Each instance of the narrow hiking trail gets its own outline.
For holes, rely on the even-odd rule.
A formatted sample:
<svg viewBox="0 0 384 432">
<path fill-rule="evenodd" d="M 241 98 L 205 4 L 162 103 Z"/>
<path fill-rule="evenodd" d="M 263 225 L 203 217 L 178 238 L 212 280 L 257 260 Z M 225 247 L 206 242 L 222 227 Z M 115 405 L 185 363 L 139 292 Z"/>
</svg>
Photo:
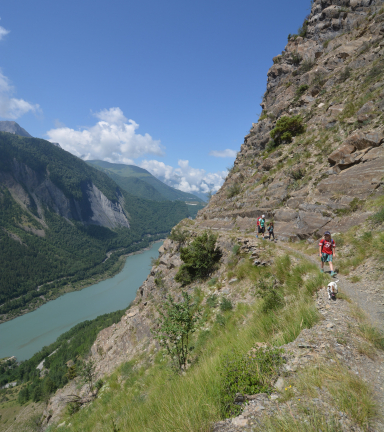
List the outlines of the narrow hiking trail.
<svg viewBox="0 0 384 432">
<path fill-rule="evenodd" d="M 338 425 L 337 429 L 344 432 L 355 431 L 384 432 L 384 352 L 373 348 L 364 338 L 360 331 L 361 326 L 369 320 L 371 324 L 383 330 L 383 321 L 384 311 L 381 281 L 370 281 L 373 268 L 363 273 L 361 282 L 353 283 L 342 275 L 337 275 L 339 291 L 348 297 L 329 302 L 326 289 L 318 291 L 315 303 L 319 313 L 322 317 L 316 325 L 309 329 L 303 329 L 296 339 L 283 347 L 286 353 L 287 361 L 283 368 L 279 379 L 275 384 L 276 392 L 270 395 L 264 394 L 255 395 L 249 398 L 240 415 L 215 424 L 212 431 L 217 432 L 262 431 L 267 430 L 302 431 L 303 421 L 312 430 L 328 430 L 327 421 L 332 418 Z M 354 376 L 360 378 L 360 387 L 356 394 L 357 399 L 364 398 L 364 385 L 371 387 L 378 411 L 378 416 L 367 424 L 363 422 L 359 423 L 348 410 L 348 404 L 343 408 L 337 407 L 333 402 L 332 385 L 341 386 L 346 385 L 343 380 L 337 384 L 339 376 L 344 376 L 346 382 Z M 305 373 L 321 367 L 325 368 L 323 385 L 312 387 L 312 393 L 304 390 Z M 316 255 L 310 255 L 293 248 L 282 242 L 276 242 L 277 247 L 290 253 L 298 255 L 315 263 L 320 267 L 320 258 Z M 275 422 L 277 418 L 284 418 L 274 429 L 265 429 L 270 421 Z M 366 318 L 360 315 L 355 305 L 359 306 L 366 314 Z M 246 239 L 253 236 L 237 234 L 238 238 Z M 260 243 L 268 240 L 259 239 Z"/>
<path fill-rule="evenodd" d="M 374 281 L 371 278 L 372 269 L 369 268 L 369 264 L 363 264 L 364 273 L 360 275 L 361 279 L 359 282 L 353 283 L 345 276 L 337 274 L 334 280 L 339 280 L 338 287 L 344 293 L 358 306 L 366 313 L 372 325 L 384 332 L 384 284 L 382 279 Z M 305 258 L 309 259 L 320 267 L 320 259 L 318 255 L 309 255 L 303 252 L 293 248 L 284 243 L 278 242 L 279 246 L 286 250 L 300 255 Z M 336 270 L 337 268 L 337 257 L 334 263 Z"/>
</svg>

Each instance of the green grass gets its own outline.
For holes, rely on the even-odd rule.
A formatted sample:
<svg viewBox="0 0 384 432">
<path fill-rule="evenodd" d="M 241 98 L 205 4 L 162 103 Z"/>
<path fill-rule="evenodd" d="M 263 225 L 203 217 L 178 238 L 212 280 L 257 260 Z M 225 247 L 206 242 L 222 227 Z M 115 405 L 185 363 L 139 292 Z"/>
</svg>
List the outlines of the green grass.
<svg viewBox="0 0 384 432">
<path fill-rule="evenodd" d="M 189 431 L 195 430 L 209 431 L 212 423 L 219 420 L 221 411 L 219 367 L 222 359 L 231 349 L 246 354 L 256 342 L 266 342 L 276 346 L 280 346 L 295 339 L 303 328 L 308 328 L 318 321 L 318 313 L 313 303 L 312 295 L 323 283 L 324 275 L 320 274 L 314 265 L 305 261 L 296 266 L 291 263 L 289 257 L 285 256 L 277 259 L 274 268 L 252 269 L 249 282 L 276 273 L 286 293 L 296 294 L 296 299 L 275 313 L 271 311 L 267 313 L 261 313 L 263 301 L 257 298 L 253 304 L 238 304 L 235 310 L 224 312 L 223 319 L 225 326 L 215 321 L 215 316 L 208 317 L 205 326 L 209 327 L 198 345 L 192 365 L 185 375 L 176 375 L 171 372 L 162 353 L 157 353 L 154 365 L 146 363 L 147 354 L 137 361 L 125 382 L 121 380 L 123 366 L 110 377 L 99 398 L 91 405 L 66 420 L 73 425 L 71 430 L 92 431 L 111 431 L 112 419 L 120 430 L 136 432 Z M 248 324 L 242 326 L 245 316 Z M 307 281 L 303 280 L 303 275 L 307 275 Z M 66 431 L 64 426 L 60 431 Z"/>
</svg>

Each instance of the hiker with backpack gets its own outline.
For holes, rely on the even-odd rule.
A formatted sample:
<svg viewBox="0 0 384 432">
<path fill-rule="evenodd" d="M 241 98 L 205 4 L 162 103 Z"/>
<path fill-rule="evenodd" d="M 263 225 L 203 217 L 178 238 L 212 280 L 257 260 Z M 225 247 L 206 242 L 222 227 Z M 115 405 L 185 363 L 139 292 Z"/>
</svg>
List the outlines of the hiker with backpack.
<svg viewBox="0 0 384 432">
<path fill-rule="evenodd" d="M 269 233 L 269 240 L 271 240 L 271 236 L 273 237 L 273 241 L 275 239 L 274 232 L 274 227 L 273 222 L 270 222 L 268 229 L 267 229 Z"/>
<path fill-rule="evenodd" d="M 336 257 L 336 245 L 335 241 L 331 238 L 331 234 L 328 230 L 324 234 L 324 238 L 320 240 L 319 245 L 319 255 L 321 259 L 321 272 L 324 272 L 324 263 L 328 261 L 330 268 L 332 278 L 335 274 L 333 266 L 333 257 Z"/>
</svg>

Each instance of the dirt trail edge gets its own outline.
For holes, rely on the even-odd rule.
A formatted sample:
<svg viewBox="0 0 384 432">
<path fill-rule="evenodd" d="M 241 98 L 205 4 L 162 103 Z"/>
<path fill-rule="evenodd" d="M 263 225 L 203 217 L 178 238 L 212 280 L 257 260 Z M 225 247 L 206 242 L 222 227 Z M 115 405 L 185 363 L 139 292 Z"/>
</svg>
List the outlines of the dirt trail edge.
<svg viewBox="0 0 384 432">
<path fill-rule="evenodd" d="M 283 347 L 285 353 L 286 363 L 281 370 L 279 379 L 274 384 L 276 391 L 270 395 L 264 393 L 250 396 L 240 415 L 217 423 L 213 427 L 212 432 L 277 431 L 330 430 L 364 432 L 384 432 L 384 353 L 380 350 L 370 349 L 366 341 L 359 332 L 360 324 L 359 317 L 354 310 L 354 303 L 364 310 L 373 325 L 382 329 L 384 312 L 382 292 L 379 282 L 368 281 L 368 276 L 358 283 L 353 284 L 345 276 L 337 275 L 340 289 L 352 302 L 340 298 L 330 302 L 325 289 L 318 292 L 315 301 L 317 309 L 323 318 L 316 325 L 309 329 L 303 329 L 296 339 Z M 368 423 L 358 421 L 348 410 L 347 405 L 344 410 L 333 403 L 332 388 L 332 380 L 340 392 L 345 382 L 333 377 L 342 374 L 351 378 L 355 375 L 360 378 L 360 389 L 356 394 L 357 398 L 363 397 L 361 393 L 365 384 L 372 388 L 379 412 L 377 418 Z M 319 387 L 313 387 L 311 392 L 305 391 L 306 386 L 301 385 L 314 370 L 327 377 Z M 295 249 L 279 241 L 277 246 L 290 253 L 299 255 L 320 265 L 318 257 L 311 256 Z M 336 429 L 332 429 L 330 421 L 338 423 Z M 271 429 L 270 421 L 275 422 Z M 244 239 L 250 236 L 243 235 Z"/>
</svg>

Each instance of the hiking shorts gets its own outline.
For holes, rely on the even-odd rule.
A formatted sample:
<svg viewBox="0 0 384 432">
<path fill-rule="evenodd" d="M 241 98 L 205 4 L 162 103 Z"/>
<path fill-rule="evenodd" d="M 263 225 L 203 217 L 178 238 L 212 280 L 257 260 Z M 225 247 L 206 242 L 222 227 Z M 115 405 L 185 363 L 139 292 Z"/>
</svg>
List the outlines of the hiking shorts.
<svg viewBox="0 0 384 432">
<path fill-rule="evenodd" d="M 332 262 L 333 255 L 332 254 L 322 253 L 321 261 L 324 262 Z"/>
<path fill-rule="evenodd" d="M 258 233 L 261 234 L 259 233 L 264 233 L 265 231 L 265 227 L 262 227 L 258 226 Z"/>
</svg>

